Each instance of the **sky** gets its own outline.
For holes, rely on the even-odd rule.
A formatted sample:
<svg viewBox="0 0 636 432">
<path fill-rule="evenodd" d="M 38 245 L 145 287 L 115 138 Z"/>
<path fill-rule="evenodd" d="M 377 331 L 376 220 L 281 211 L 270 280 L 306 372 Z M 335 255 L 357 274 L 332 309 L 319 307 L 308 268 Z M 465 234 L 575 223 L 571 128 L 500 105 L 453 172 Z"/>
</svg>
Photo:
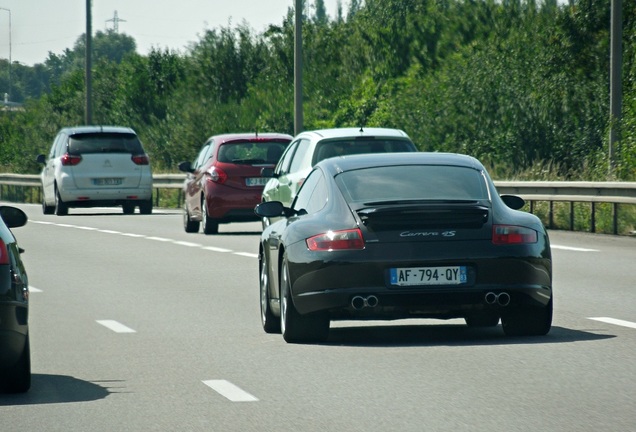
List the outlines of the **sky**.
<svg viewBox="0 0 636 432">
<path fill-rule="evenodd" d="M 118 31 L 134 38 L 140 54 L 145 55 L 153 48 L 168 49 L 184 53 L 191 43 L 198 42 L 205 31 L 229 25 L 233 27 L 244 22 L 259 33 L 266 29 L 270 24 L 281 24 L 289 8 L 294 6 L 295 0 L 92 0 L 92 33 L 115 28 L 115 13 L 118 18 Z M 76 41 L 86 30 L 86 0 L 0 0 L 0 58 L 31 66 L 37 63 L 44 63 L 50 53 L 61 55 L 67 48 L 72 49 Z M 336 15 L 338 0 L 324 0 L 328 15 L 332 18 Z M 347 9 L 350 0 L 341 0 L 343 11 Z"/>
</svg>

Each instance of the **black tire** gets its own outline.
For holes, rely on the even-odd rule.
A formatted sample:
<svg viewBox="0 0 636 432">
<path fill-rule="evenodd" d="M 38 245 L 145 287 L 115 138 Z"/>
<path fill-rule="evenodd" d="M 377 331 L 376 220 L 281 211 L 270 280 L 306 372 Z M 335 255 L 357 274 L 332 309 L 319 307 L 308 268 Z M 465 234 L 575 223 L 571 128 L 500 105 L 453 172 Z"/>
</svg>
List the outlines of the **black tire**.
<svg viewBox="0 0 636 432">
<path fill-rule="evenodd" d="M 56 188 L 55 195 L 55 204 L 54 211 L 55 215 L 60 216 L 64 216 L 68 214 L 68 205 L 62 201 L 62 200 Z"/>
<path fill-rule="evenodd" d="M 23 351 L 19 360 L 14 366 L 4 372 L 4 380 L 5 384 L 3 390 L 9 393 L 23 393 L 29 390 L 31 385 L 31 368 L 30 349 L 29 336 L 27 334 Z"/>
<path fill-rule="evenodd" d="M 537 307 L 519 308 L 506 313 L 501 319 L 504 333 L 508 336 L 540 336 L 545 335 L 550 331 L 551 327 L 553 312 L 553 301 L 551 297 L 549 304 L 544 307 Z"/>
<path fill-rule="evenodd" d="M 147 201 L 142 201 L 139 205 L 140 214 L 142 214 L 147 215 L 152 214 L 153 206 L 152 200 L 145 200 Z"/>
<path fill-rule="evenodd" d="M 293 303 L 290 286 L 288 265 L 286 257 L 284 257 L 281 272 L 280 290 L 281 304 L 281 332 L 285 341 L 289 343 L 323 342 L 327 339 L 329 331 L 329 320 L 325 314 L 321 313 L 316 313 L 305 315 L 301 315 L 296 309 Z"/>
<path fill-rule="evenodd" d="M 499 315 L 495 314 L 487 313 L 482 314 L 478 314 L 472 315 L 465 317 L 466 324 L 470 327 L 493 327 L 498 325 L 499 321 Z"/>
<path fill-rule="evenodd" d="M 259 276 L 260 298 L 261 321 L 264 331 L 267 333 L 281 333 L 281 322 L 280 318 L 275 316 L 272 311 L 270 305 L 270 285 L 269 266 L 267 258 L 263 251 L 261 251 L 261 257 L 259 261 Z"/>
<path fill-rule="evenodd" d="M 183 223 L 185 232 L 190 233 L 195 233 L 199 231 L 200 227 L 200 222 L 191 220 L 187 207 L 184 206 L 183 219 Z"/>
<path fill-rule="evenodd" d="M 202 202 L 202 218 L 203 230 L 204 234 L 209 235 L 214 234 L 218 234 L 219 225 L 218 220 L 214 219 L 208 217 L 207 211 L 207 207 L 204 199 Z"/>
<path fill-rule="evenodd" d="M 123 213 L 127 215 L 134 214 L 135 207 L 134 203 L 128 202 L 127 202 L 122 205 L 122 207 Z"/>
<path fill-rule="evenodd" d="M 42 202 L 42 208 L 43 214 L 48 215 L 53 214 L 55 210 L 55 206 L 51 206 L 47 205 L 44 198 L 44 194 L 43 193 Z"/>
</svg>

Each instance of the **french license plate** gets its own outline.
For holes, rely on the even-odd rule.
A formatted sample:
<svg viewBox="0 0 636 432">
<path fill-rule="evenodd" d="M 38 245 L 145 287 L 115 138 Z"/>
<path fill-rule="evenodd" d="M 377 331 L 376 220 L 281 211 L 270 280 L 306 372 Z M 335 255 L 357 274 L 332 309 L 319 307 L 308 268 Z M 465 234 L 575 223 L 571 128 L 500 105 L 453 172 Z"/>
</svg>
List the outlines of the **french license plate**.
<svg viewBox="0 0 636 432">
<path fill-rule="evenodd" d="M 93 179 L 93 184 L 98 186 L 102 186 L 121 185 L 122 183 L 122 179 L 120 178 L 95 178 L 97 179 Z"/>
<path fill-rule="evenodd" d="M 447 266 L 445 267 L 427 267 L 405 268 L 390 268 L 390 281 L 391 285 L 402 286 L 432 285 L 458 285 L 467 283 L 467 266 Z"/>
<path fill-rule="evenodd" d="M 246 185 L 249 186 L 264 186 L 267 182 L 270 179 L 266 177 L 258 177 L 254 178 L 246 178 Z"/>
</svg>

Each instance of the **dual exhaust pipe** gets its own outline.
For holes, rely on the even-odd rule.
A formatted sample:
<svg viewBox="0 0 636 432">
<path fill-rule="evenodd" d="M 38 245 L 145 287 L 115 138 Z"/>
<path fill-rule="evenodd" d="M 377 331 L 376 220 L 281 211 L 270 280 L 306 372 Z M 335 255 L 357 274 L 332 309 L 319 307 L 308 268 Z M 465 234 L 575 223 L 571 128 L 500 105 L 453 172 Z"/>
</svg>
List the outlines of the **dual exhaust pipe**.
<svg viewBox="0 0 636 432">
<path fill-rule="evenodd" d="M 376 307 L 379 303 L 379 299 L 374 295 L 370 295 L 365 297 L 363 296 L 354 296 L 351 301 L 351 306 L 356 310 L 360 310 L 368 307 L 372 308 Z"/>
<path fill-rule="evenodd" d="M 484 298 L 485 302 L 489 305 L 494 305 L 496 304 L 503 307 L 508 306 L 510 302 L 510 296 L 507 292 L 496 293 L 492 292 L 488 292 Z"/>
</svg>

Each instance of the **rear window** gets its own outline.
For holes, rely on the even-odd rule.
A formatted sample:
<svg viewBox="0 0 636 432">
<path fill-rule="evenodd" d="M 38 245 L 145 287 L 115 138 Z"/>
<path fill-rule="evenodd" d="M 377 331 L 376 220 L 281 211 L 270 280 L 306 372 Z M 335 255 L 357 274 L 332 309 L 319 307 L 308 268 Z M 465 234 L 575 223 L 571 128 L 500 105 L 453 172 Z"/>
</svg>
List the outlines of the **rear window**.
<svg viewBox="0 0 636 432">
<path fill-rule="evenodd" d="M 332 157 L 347 155 L 373 153 L 415 152 L 416 149 L 413 143 L 406 140 L 365 138 L 364 139 L 356 138 L 341 140 L 331 140 L 318 143 L 316 149 L 312 163 L 314 165 L 323 160 Z"/>
<path fill-rule="evenodd" d="M 392 166 L 376 167 L 344 172 L 338 175 L 335 179 L 346 200 L 351 203 L 366 203 L 402 200 L 406 201 L 417 200 L 485 200 L 489 199 L 488 189 L 481 172 L 470 168 L 451 166 L 412 165 Z"/>
<path fill-rule="evenodd" d="M 269 164 L 273 165 L 277 164 L 289 142 L 284 142 L 268 141 L 266 142 L 253 142 L 227 143 L 220 146 L 218 152 L 218 161 L 227 163 L 244 164 Z"/>
<path fill-rule="evenodd" d="M 129 153 L 134 155 L 143 154 L 144 151 L 137 135 L 126 133 L 92 133 L 72 135 L 69 139 L 69 153 L 74 155 L 94 153 Z"/>
</svg>

